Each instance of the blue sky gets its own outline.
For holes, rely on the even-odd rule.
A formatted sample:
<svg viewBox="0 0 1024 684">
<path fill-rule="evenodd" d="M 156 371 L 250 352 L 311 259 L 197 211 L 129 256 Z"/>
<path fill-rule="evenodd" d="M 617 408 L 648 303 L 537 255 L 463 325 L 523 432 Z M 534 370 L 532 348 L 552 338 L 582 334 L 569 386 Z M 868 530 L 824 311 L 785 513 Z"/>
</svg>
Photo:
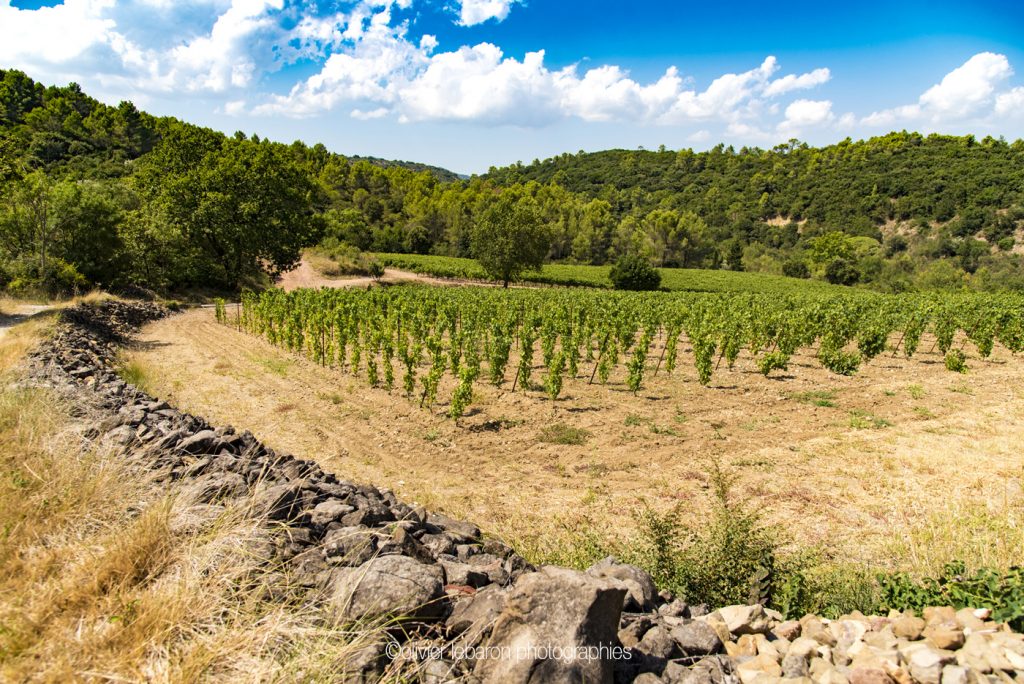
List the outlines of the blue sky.
<svg viewBox="0 0 1024 684">
<path fill-rule="evenodd" d="M 129 98 L 145 109 L 228 131 L 242 130 L 283 141 L 322 142 L 337 152 L 429 162 L 467 173 L 570 151 L 664 146 L 704 149 L 718 143 L 769 146 L 796 137 L 818 145 L 902 129 L 1024 138 L 1024 19 L 1024 2 L 646 2 L 527 0 L 96 0 L 0 0 L 0 68 L 20 68 L 44 83 L 79 82 L 85 90 L 110 103 Z"/>
</svg>

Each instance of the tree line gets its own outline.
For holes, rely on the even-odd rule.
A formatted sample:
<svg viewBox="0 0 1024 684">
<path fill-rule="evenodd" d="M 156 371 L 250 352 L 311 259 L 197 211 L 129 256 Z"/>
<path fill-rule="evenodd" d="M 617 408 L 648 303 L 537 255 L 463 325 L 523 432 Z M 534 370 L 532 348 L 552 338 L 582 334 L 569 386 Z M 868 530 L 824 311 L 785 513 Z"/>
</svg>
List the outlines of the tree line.
<svg viewBox="0 0 1024 684">
<path fill-rule="evenodd" d="M 519 163 L 466 179 L 444 170 L 410 163 L 343 157 L 317 145 L 275 143 L 239 132 L 229 136 L 170 118 L 149 116 L 126 101 L 113 108 L 88 97 L 78 86 L 44 87 L 19 71 L 0 71 L 0 288 L 65 290 L 89 286 L 228 290 L 258 283 L 295 264 L 305 246 L 348 246 L 358 250 L 474 257 L 494 241 L 479 238 L 527 224 L 533 259 L 601 265 L 631 255 L 658 266 L 762 271 L 896 291 L 937 287 L 1024 288 L 1019 241 L 1024 233 L 1024 142 L 904 133 L 816 148 L 795 141 L 769 150 L 718 146 L 706 152 L 623 150 L 560 156 L 526 165 Z"/>
</svg>

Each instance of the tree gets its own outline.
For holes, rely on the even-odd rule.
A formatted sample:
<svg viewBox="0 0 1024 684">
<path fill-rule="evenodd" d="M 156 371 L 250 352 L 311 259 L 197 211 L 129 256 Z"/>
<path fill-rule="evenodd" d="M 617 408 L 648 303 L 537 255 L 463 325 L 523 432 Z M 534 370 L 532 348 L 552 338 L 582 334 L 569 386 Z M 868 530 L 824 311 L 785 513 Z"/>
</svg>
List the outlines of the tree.
<svg viewBox="0 0 1024 684">
<path fill-rule="evenodd" d="M 506 192 L 484 210 L 472 232 L 472 253 L 489 276 L 502 282 L 505 288 L 525 271 L 540 269 L 550 249 L 550 233 L 542 223 L 537 206 L 531 197 L 518 198 L 511 192 Z"/>
<path fill-rule="evenodd" d="M 859 280 L 860 274 L 855 263 L 849 260 L 841 258 L 836 258 L 827 265 L 825 272 L 825 277 L 827 281 L 833 284 L 846 285 L 853 285 Z"/>
<path fill-rule="evenodd" d="M 810 277 L 810 270 L 806 262 L 796 257 L 793 257 L 783 263 L 782 268 L 783 274 L 788 277 L 806 279 Z"/>
<path fill-rule="evenodd" d="M 615 289 L 624 290 L 655 290 L 660 286 L 661 278 L 660 272 L 652 266 L 646 258 L 638 254 L 633 253 L 620 256 L 609 272 L 609 277 Z"/>
<path fill-rule="evenodd" d="M 196 266 L 184 280 L 199 279 L 205 284 L 237 287 L 243 277 L 263 270 L 273 275 L 292 266 L 298 261 L 302 248 L 314 244 L 320 238 L 320 222 L 312 213 L 313 198 L 317 189 L 310 176 L 300 168 L 285 146 L 213 137 L 210 132 L 172 129 L 146 160 L 137 178 L 138 187 L 155 210 L 155 216 L 184 237 Z"/>
<path fill-rule="evenodd" d="M 743 247 L 739 240 L 733 240 L 730 245 L 725 258 L 725 265 L 727 269 L 734 271 L 744 271 L 743 260 Z"/>
</svg>

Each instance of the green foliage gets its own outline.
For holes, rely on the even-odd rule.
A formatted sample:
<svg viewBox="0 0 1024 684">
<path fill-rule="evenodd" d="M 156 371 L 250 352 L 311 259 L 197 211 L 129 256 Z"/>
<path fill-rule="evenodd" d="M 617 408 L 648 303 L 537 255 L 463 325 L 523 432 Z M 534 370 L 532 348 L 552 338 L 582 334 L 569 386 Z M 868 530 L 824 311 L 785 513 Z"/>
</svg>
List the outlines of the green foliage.
<svg viewBox="0 0 1024 684">
<path fill-rule="evenodd" d="M 731 492 L 736 477 L 714 466 L 710 472 L 713 495 L 711 518 L 699 525 L 685 526 L 677 509 L 660 514 L 646 507 L 637 514 L 638 538 L 625 556 L 627 560 L 644 568 L 651 573 L 659 587 L 666 588 L 690 603 L 705 603 L 716 606 L 753 603 L 770 603 L 777 579 L 776 565 L 779 549 L 776 532 L 763 524 L 756 511 L 735 500 Z"/>
<path fill-rule="evenodd" d="M 1024 629 L 1024 567 L 1013 567 L 1003 572 L 988 568 L 979 568 L 973 571 L 968 570 L 964 562 L 948 563 L 938 577 L 915 580 L 905 573 L 882 574 L 878 578 L 881 597 L 881 608 L 888 609 L 922 611 L 925 607 L 951 605 L 957 608 L 988 608 L 992 610 L 994 620 L 1007 623 L 1017 631 Z"/>
<path fill-rule="evenodd" d="M 590 435 L 589 431 L 562 423 L 556 423 L 543 428 L 538 437 L 538 441 L 546 443 L 561 445 L 580 445 L 585 444 Z"/>
<path fill-rule="evenodd" d="M 645 290 L 656 290 L 661 284 L 661 274 L 641 255 L 632 253 L 621 256 L 614 264 L 609 272 L 609 277 L 615 289 L 640 291 Z"/>
<path fill-rule="evenodd" d="M 514 193 L 505 192 L 483 214 L 472 232 L 472 252 L 482 268 L 490 277 L 501 282 L 506 288 L 510 282 L 519 278 L 523 271 L 539 269 L 548 253 L 550 242 L 550 236 L 546 226 L 542 223 L 535 203 L 528 197 L 517 197 Z"/>
<path fill-rule="evenodd" d="M 790 357 L 786 354 L 778 351 L 765 354 L 757 362 L 759 372 L 767 377 L 773 370 L 787 370 Z"/>
<path fill-rule="evenodd" d="M 847 352 L 840 349 L 827 349 L 823 347 L 820 351 L 818 357 L 822 365 L 834 373 L 841 375 L 851 375 L 855 374 L 859 367 L 861 362 L 861 358 L 859 354 L 851 352 Z"/>
<path fill-rule="evenodd" d="M 843 258 L 837 258 L 830 261 L 826 267 L 825 272 L 825 279 L 832 284 L 849 286 L 857 283 L 860 278 L 860 273 L 853 261 Z"/>
<path fill-rule="evenodd" d="M 792 278 L 806 279 L 811 277 L 810 269 L 805 261 L 797 257 L 791 257 L 784 262 L 782 266 L 783 275 Z"/>
<path fill-rule="evenodd" d="M 968 369 L 966 362 L 966 356 L 962 350 L 958 349 L 954 349 L 947 352 L 944 360 L 946 369 L 953 372 L 962 373 L 966 373 Z"/>
</svg>

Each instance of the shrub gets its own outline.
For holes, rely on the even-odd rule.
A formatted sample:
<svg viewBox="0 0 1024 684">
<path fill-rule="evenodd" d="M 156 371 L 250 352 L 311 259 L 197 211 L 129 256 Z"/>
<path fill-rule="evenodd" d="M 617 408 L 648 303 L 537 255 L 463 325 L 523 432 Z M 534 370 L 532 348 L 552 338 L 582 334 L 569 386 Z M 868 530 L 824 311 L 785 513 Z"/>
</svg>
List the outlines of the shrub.
<svg viewBox="0 0 1024 684">
<path fill-rule="evenodd" d="M 860 354 L 840 350 L 823 348 L 819 354 L 819 359 L 826 368 L 835 373 L 842 375 L 853 375 L 858 370 L 861 360 Z"/>
<path fill-rule="evenodd" d="M 1011 251 L 1015 244 L 1015 240 L 1013 236 L 1007 236 L 998 240 L 996 244 L 998 248 L 1002 251 Z"/>
<path fill-rule="evenodd" d="M 957 349 L 955 350 L 950 350 L 945 357 L 945 367 L 950 371 L 961 373 L 966 373 L 967 371 L 966 356 L 962 350 Z"/>
<path fill-rule="evenodd" d="M 731 491 L 735 478 L 715 465 L 710 473 L 713 489 L 714 500 L 711 519 L 691 528 L 682 525 L 678 508 L 661 515 L 647 508 L 637 515 L 639 539 L 623 555 L 628 561 L 643 567 L 651 573 L 659 587 L 667 588 L 690 603 L 706 603 L 713 606 L 770 602 L 778 577 L 776 572 L 778 547 L 774 530 L 763 525 L 756 509 L 750 509 L 733 499 Z"/>
<path fill-rule="evenodd" d="M 10 266 L 10 279 L 5 289 L 17 295 L 42 294 L 53 296 L 62 295 L 75 295 L 86 289 L 89 284 L 86 278 L 71 264 L 59 258 L 53 257 L 48 260 L 44 269 L 36 260 L 13 262 Z"/>
<path fill-rule="evenodd" d="M 790 356 L 782 352 L 777 351 L 775 352 L 767 353 L 758 360 L 758 368 L 761 373 L 767 377 L 772 370 L 787 370 Z"/>
<path fill-rule="evenodd" d="M 860 274 L 855 264 L 851 261 L 842 258 L 838 258 L 831 261 L 826 268 L 825 273 L 825 277 L 827 281 L 833 284 L 850 286 L 856 284 L 860 278 Z"/>
<path fill-rule="evenodd" d="M 802 259 L 792 258 L 783 263 L 782 268 L 783 274 L 788 277 L 806 279 L 810 277 L 810 270 L 807 264 Z"/>
<path fill-rule="evenodd" d="M 916 581 L 905 573 L 881 574 L 878 579 L 881 590 L 881 608 L 888 609 L 922 611 L 925 607 L 951 605 L 957 608 L 991 608 L 995 621 L 1008 623 L 1014 630 L 1024 629 L 1024 567 L 1012 567 L 1003 572 L 988 568 L 980 568 L 970 573 L 963 562 L 956 561 L 946 565 L 940 576 Z"/>
<path fill-rule="evenodd" d="M 659 288 L 661 281 L 661 273 L 651 265 L 647 259 L 637 254 L 625 254 L 619 258 L 610 270 L 609 277 L 615 289 L 624 290 L 654 290 Z"/>
</svg>

